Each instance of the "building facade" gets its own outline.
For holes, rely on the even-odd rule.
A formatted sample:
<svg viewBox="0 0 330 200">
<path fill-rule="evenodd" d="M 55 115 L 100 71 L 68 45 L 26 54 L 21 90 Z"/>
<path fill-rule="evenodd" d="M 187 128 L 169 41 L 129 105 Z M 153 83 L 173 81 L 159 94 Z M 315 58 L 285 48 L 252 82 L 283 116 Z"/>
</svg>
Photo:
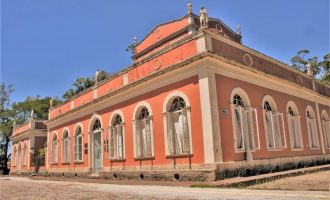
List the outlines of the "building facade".
<svg viewBox="0 0 330 200">
<path fill-rule="evenodd" d="M 47 135 L 46 173 L 73 176 L 106 176 L 110 178 L 124 178 L 172 179 L 193 180 L 220 179 L 225 177 L 293 168 L 310 164 L 318 164 L 330 162 L 330 88 L 310 76 L 243 45 L 239 29 L 236 33 L 218 19 L 208 18 L 206 11 L 199 16 L 189 12 L 186 16 L 157 26 L 140 42 L 134 45 L 133 65 L 86 90 L 65 102 L 50 109 L 49 118 L 46 122 L 48 130 Z"/>
<path fill-rule="evenodd" d="M 29 174 L 34 171 L 38 161 L 39 163 L 38 165 L 41 170 L 45 171 L 44 157 L 37 161 L 39 154 L 39 150 L 44 149 L 46 145 L 47 141 L 47 126 L 40 120 L 30 119 L 29 121 L 20 126 L 14 126 L 13 133 L 11 137 L 12 145 L 11 162 L 10 173 L 22 173 Z"/>
</svg>

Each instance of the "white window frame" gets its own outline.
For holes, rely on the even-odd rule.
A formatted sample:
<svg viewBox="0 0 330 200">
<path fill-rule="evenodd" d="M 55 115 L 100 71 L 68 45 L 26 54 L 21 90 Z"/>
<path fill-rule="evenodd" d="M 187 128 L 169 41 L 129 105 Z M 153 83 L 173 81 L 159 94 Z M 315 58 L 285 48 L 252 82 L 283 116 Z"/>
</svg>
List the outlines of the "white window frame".
<svg viewBox="0 0 330 200">
<path fill-rule="evenodd" d="M 152 158 L 154 157 L 154 143 L 153 132 L 154 134 L 153 127 L 153 119 L 151 106 L 146 102 L 139 102 L 135 107 L 133 114 L 133 134 L 134 152 L 134 157 L 135 159 Z M 146 108 L 148 111 L 149 115 L 146 119 L 149 121 L 150 137 L 151 141 L 150 142 L 150 151 L 151 155 L 150 156 L 146 156 L 144 155 L 140 156 L 138 155 L 139 149 L 138 150 L 139 147 L 137 135 L 138 133 L 137 128 L 137 122 L 140 121 L 137 118 L 143 108 Z"/>
<path fill-rule="evenodd" d="M 306 117 L 307 128 L 308 132 L 309 144 L 310 149 L 320 149 L 320 143 L 317 131 L 317 127 L 316 118 L 311 118 L 307 116 Z M 316 147 L 315 148 L 313 142 L 314 140 L 315 138 L 317 141 Z M 310 128 L 310 123 L 313 126 L 311 127 Z"/>
<path fill-rule="evenodd" d="M 57 164 L 58 162 L 58 147 L 59 149 L 58 144 L 58 138 L 56 133 L 53 134 L 52 143 L 52 153 L 51 151 L 52 158 L 52 162 L 53 164 Z M 54 141 L 54 135 L 56 135 L 56 139 Z"/>
<path fill-rule="evenodd" d="M 124 116 L 122 112 L 118 110 L 114 112 L 113 112 L 111 117 L 110 117 L 109 136 L 109 157 L 110 161 L 123 160 L 127 159 L 126 158 L 125 135 L 125 125 Z M 121 158 L 118 154 L 118 148 L 116 149 L 116 148 L 112 146 L 112 142 L 111 141 L 114 128 L 115 129 L 121 129 L 122 137 L 122 154 Z M 122 121 L 121 123 L 114 126 L 113 127 L 113 123 L 118 114 L 120 116 Z M 119 139 L 118 134 L 117 135 L 116 139 L 117 145 Z M 115 155 L 111 155 L 112 149 L 114 149 L 114 154 Z M 116 154 L 115 151 L 117 152 Z"/>
<path fill-rule="evenodd" d="M 153 123 L 152 116 L 149 115 L 149 116 L 143 120 L 134 119 L 133 124 L 134 132 L 133 130 L 134 138 L 133 136 L 134 142 L 134 156 L 136 159 L 141 158 L 147 158 L 152 157 L 154 156 L 153 139 Z M 141 130 L 138 131 L 138 123 L 143 123 L 144 120 L 149 124 L 150 143 L 149 150 L 150 151 L 149 154 L 151 155 L 144 155 L 147 154 L 144 149 L 140 149 L 138 148 L 142 148 L 141 143 L 139 146 L 138 141 L 138 132 L 141 132 L 142 134 L 142 128 L 141 126 Z M 142 152 L 141 155 L 137 155 L 140 153 L 138 152 Z M 146 150 L 148 150 L 147 148 Z"/>
<path fill-rule="evenodd" d="M 288 119 L 288 127 L 290 139 L 290 146 L 292 151 L 299 151 L 304 149 L 303 144 L 303 143 L 300 120 L 301 117 L 298 115 L 292 115 L 288 113 L 287 117 Z M 300 147 L 295 147 L 296 139 L 295 141 L 294 136 L 300 140 Z M 295 131 L 293 132 L 291 124 L 292 122 L 294 127 L 295 127 Z"/>
<path fill-rule="evenodd" d="M 285 131 L 284 122 L 283 113 L 275 112 L 271 111 L 267 111 L 264 109 L 263 108 L 263 113 L 265 132 L 266 144 L 267 148 L 269 151 L 276 150 L 282 150 L 285 148 L 287 148 L 286 135 Z M 275 131 L 275 126 L 274 119 L 277 115 L 278 116 L 281 118 L 281 122 L 277 122 L 279 123 L 278 125 L 280 129 L 279 137 L 280 137 L 282 145 L 281 146 L 277 146 L 276 144 Z M 268 128 L 266 120 L 266 114 L 269 113 L 270 117 L 271 128 L 269 131 Z M 267 134 L 272 134 L 272 136 L 274 147 L 270 147 L 269 144 L 269 135 Z"/>
<path fill-rule="evenodd" d="M 167 157 L 176 156 L 189 156 L 193 154 L 193 142 L 192 133 L 191 114 L 191 106 L 189 99 L 183 92 L 179 91 L 175 91 L 171 93 L 165 98 L 163 106 L 163 118 L 164 132 L 165 148 L 165 152 Z M 190 150 L 188 154 L 187 153 L 183 154 L 171 154 L 170 151 L 168 141 L 168 132 L 167 128 L 168 120 L 168 113 L 169 107 L 172 102 L 173 99 L 177 97 L 180 97 L 185 101 L 186 107 L 185 106 L 187 116 L 189 132 L 189 144 Z"/>
<path fill-rule="evenodd" d="M 66 129 L 65 129 L 62 134 L 62 160 L 61 158 L 62 163 L 70 163 L 70 135 L 68 130 Z M 67 137 L 65 138 L 64 139 L 64 134 L 67 134 Z"/>
<path fill-rule="evenodd" d="M 82 162 L 83 160 L 84 155 L 83 152 L 84 152 L 83 147 L 83 135 L 82 128 L 83 127 L 79 126 L 78 127 L 77 126 L 75 130 L 74 141 L 74 161 L 77 162 Z M 79 159 L 80 152 L 79 151 L 79 137 L 81 140 L 81 145 L 80 143 L 81 151 L 81 159 Z M 81 133 L 77 133 L 78 128 L 82 129 L 81 130 Z"/>
<path fill-rule="evenodd" d="M 325 141 L 325 147 L 328 149 L 330 149 L 330 120 L 328 120 L 322 119 L 323 130 Z"/>
<path fill-rule="evenodd" d="M 256 108 L 250 107 L 246 107 L 238 106 L 234 104 L 231 104 L 232 116 L 232 121 L 234 133 L 233 135 L 234 139 L 234 148 L 236 153 L 243 152 L 247 151 L 246 150 L 246 132 L 248 132 L 248 124 L 252 125 L 252 133 L 253 137 L 252 140 L 253 144 L 253 148 L 250 148 L 250 151 L 255 151 L 260 149 L 260 142 L 259 129 L 257 112 Z M 242 148 L 237 148 L 237 132 L 236 123 L 235 110 L 239 109 L 241 121 L 240 124 L 241 124 L 242 142 Z M 253 121 L 247 122 L 246 114 L 247 116 L 249 112 L 254 112 L 254 114 L 250 114 L 252 118 L 252 120 Z M 244 117 L 243 115 L 244 112 Z"/>
</svg>

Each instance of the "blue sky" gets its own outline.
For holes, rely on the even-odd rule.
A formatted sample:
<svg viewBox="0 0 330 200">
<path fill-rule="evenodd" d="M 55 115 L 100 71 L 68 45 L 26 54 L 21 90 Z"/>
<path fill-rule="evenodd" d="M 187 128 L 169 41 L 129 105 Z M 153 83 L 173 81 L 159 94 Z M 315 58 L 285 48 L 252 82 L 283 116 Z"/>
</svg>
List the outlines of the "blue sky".
<svg viewBox="0 0 330 200">
<path fill-rule="evenodd" d="M 12 96 L 13 101 L 22 101 L 27 96 L 61 96 L 72 84 L 77 77 L 92 76 L 98 68 L 111 72 L 116 72 L 131 64 L 130 54 L 124 50 L 131 43 L 134 35 L 138 37 L 139 41 L 158 24 L 181 17 L 186 14 L 186 1 L 180 0 L 168 0 L 164 1 L 146 0 L 133 1 L 87 0 L 1 0 L 1 61 L 0 82 L 14 85 L 15 91 Z M 320 57 L 329 52 L 329 0 L 235 0 L 192 0 L 193 10 L 197 14 L 201 5 L 206 7 L 210 17 L 219 18 L 234 30 L 238 23 L 242 26 L 243 44 L 256 50 L 288 64 L 298 50 L 305 49 L 311 50 L 311 55 Z"/>
</svg>

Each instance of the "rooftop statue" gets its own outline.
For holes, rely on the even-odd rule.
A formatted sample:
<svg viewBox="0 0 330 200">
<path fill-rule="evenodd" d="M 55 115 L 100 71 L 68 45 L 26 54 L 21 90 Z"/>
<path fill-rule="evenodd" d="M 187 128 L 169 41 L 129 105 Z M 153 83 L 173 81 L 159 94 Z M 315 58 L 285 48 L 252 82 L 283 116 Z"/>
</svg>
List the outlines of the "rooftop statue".
<svg viewBox="0 0 330 200">
<path fill-rule="evenodd" d="M 201 6 L 200 13 L 200 27 L 201 29 L 206 28 L 208 28 L 208 20 L 209 22 L 208 17 L 207 10 L 203 7 L 205 6 Z"/>
<path fill-rule="evenodd" d="M 192 5 L 190 1 L 188 1 L 187 4 L 187 8 L 188 14 L 192 13 Z"/>
<path fill-rule="evenodd" d="M 100 73 L 100 71 L 98 68 L 95 74 L 94 79 L 95 83 L 98 83 L 98 77 Z"/>
<path fill-rule="evenodd" d="M 236 33 L 239 35 L 241 35 L 241 28 L 239 24 L 238 24 L 236 29 Z"/>
</svg>

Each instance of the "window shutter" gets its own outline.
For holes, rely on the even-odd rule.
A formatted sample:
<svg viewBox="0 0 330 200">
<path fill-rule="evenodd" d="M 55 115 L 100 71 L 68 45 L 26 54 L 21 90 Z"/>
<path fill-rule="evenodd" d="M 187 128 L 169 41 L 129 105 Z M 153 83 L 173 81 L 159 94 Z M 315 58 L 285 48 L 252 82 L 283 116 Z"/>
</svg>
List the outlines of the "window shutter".
<svg viewBox="0 0 330 200">
<path fill-rule="evenodd" d="M 123 136 L 122 127 L 124 126 L 120 125 L 118 125 L 116 126 L 117 130 L 117 138 L 118 144 L 117 149 L 118 155 L 117 153 L 117 158 L 123 158 Z"/>
<path fill-rule="evenodd" d="M 83 144 L 82 138 L 83 140 L 82 135 L 79 135 L 78 138 L 78 143 L 77 150 L 78 160 L 82 160 L 83 145 L 82 142 Z"/>
<path fill-rule="evenodd" d="M 243 125 L 242 118 L 242 111 L 240 106 L 236 106 L 234 109 L 234 117 L 236 136 L 236 148 L 238 149 L 242 149 L 244 148 L 243 143 L 243 130 L 242 123 Z"/>
<path fill-rule="evenodd" d="M 328 148 L 330 148 L 330 121 L 323 120 L 322 123 L 323 121 L 323 125 L 325 140 L 327 149 Z"/>
<path fill-rule="evenodd" d="M 142 155 L 142 129 L 141 122 L 140 120 L 136 120 L 135 123 L 136 133 L 135 131 L 136 135 L 135 137 L 136 139 L 136 149 L 137 155 L 138 157 L 142 157 L 143 153 Z"/>
<path fill-rule="evenodd" d="M 152 135 L 150 125 L 151 122 L 149 118 L 147 119 L 146 120 L 145 128 L 146 132 L 146 156 L 152 156 L 152 142 L 151 133 Z"/>
<path fill-rule="evenodd" d="M 183 138 L 183 143 L 182 141 L 183 147 L 183 153 L 190 153 L 190 148 L 189 131 L 189 127 L 187 115 L 186 109 L 184 109 L 186 108 L 182 109 L 181 114 L 182 118 Z"/>
<path fill-rule="evenodd" d="M 171 112 L 167 112 L 167 135 L 168 145 L 168 149 L 170 154 L 175 154 L 175 143 L 174 134 L 175 134 L 174 130 L 174 126 L 172 114 Z"/>
<path fill-rule="evenodd" d="M 272 112 L 266 111 L 265 112 L 265 123 L 268 141 L 268 147 L 270 148 L 274 148 L 274 142 L 273 131 Z"/>
<path fill-rule="evenodd" d="M 274 137 L 273 135 L 275 143 L 274 144 L 275 148 L 281 148 L 285 147 L 284 126 L 283 128 L 283 117 L 282 113 L 276 113 L 272 115 L 274 116 L 273 117 Z"/>
<path fill-rule="evenodd" d="M 319 146 L 319 142 L 317 129 L 316 124 L 316 119 L 312 119 L 311 122 L 312 120 L 312 134 L 313 140 L 314 142 L 313 147 L 318 148 Z"/>
<path fill-rule="evenodd" d="M 115 141 L 116 135 L 116 131 L 114 127 L 110 127 L 110 131 L 111 129 L 110 134 L 110 156 L 111 158 L 115 158 L 116 145 L 116 139 Z"/>
</svg>

